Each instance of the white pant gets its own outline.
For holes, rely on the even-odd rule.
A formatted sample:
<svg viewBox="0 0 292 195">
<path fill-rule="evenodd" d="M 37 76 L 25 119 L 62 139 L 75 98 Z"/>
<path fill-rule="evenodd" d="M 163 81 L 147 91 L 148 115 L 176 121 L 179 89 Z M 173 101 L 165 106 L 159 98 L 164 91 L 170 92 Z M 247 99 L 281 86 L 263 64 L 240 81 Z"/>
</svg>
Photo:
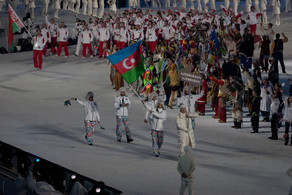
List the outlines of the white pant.
<svg viewBox="0 0 292 195">
<path fill-rule="evenodd" d="M 197 0 L 197 9 L 200 13 L 202 10 L 201 1 L 199 0 Z"/>
<path fill-rule="evenodd" d="M 81 35 L 79 35 L 78 38 L 76 49 L 75 55 L 76 54 L 78 56 L 80 52 L 81 46 Z"/>
<path fill-rule="evenodd" d="M 286 0 L 285 3 L 285 11 L 288 12 L 291 10 L 290 5 L 290 0 Z"/>
<path fill-rule="evenodd" d="M 44 0 L 43 2 L 42 9 L 42 15 L 44 16 L 48 11 L 48 9 L 49 1 Z"/>
<path fill-rule="evenodd" d="M 63 9 L 67 10 L 68 8 L 68 2 L 69 4 L 68 0 L 64 0 L 63 3 Z"/>
<path fill-rule="evenodd" d="M 228 10 L 230 2 L 229 0 L 224 0 L 224 5 L 225 9 L 227 9 Z"/>
<path fill-rule="evenodd" d="M 190 179 L 181 178 L 181 185 L 179 195 L 184 195 L 185 192 L 188 187 L 188 193 L 189 195 L 193 195 L 194 193 L 194 189 L 195 183 L 194 185 L 194 180 Z"/>
<path fill-rule="evenodd" d="M 280 24 L 280 14 L 275 14 L 276 20 L 275 25 L 279 26 Z"/>
<path fill-rule="evenodd" d="M 54 17 L 57 18 L 58 18 L 58 13 L 59 9 L 55 9 L 54 12 Z"/>
<path fill-rule="evenodd" d="M 181 3 L 181 9 L 186 9 L 186 0 L 182 0 Z"/>
<path fill-rule="evenodd" d="M 215 0 L 211 0 L 210 3 L 211 8 L 212 10 L 216 10 Z"/>
<path fill-rule="evenodd" d="M 86 0 L 82 2 L 82 14 L 86 15 L 87 11 L 87 9 L 88 1 Z"/>
<path fill-rule="evenodd" d="M 233 0 L 234 12 L 236 16 L 238 13 L 238 9 L 239 1 L 235 0 Z"/>
<path fill-rule="evenodd" d="M 102 18 L 104 14 L 104 0 L 99 0 L 99 13 L 98 18 Z"/>
<path fill-rule="evenodd" d="M 88 0 L 88 15 L 91 16 L 92 14 L 92 0 Z"/>
<path fill-rule="evenodd" d="M 77 0 L 76 2 L 75 13 L 79 13 L 80 7 L 80 0 Z"/>
</svg>

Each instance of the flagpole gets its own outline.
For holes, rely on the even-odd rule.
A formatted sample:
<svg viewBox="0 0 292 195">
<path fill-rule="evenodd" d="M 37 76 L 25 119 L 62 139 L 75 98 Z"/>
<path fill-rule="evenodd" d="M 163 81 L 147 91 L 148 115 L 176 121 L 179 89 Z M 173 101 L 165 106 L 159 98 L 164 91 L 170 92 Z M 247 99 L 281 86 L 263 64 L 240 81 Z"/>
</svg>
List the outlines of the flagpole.
<svg viewBox="0 0 292 195">
<path fill-rule="evenodd" d="M 130 87 L 139 98 L 142 102 L 142 98 L 141 97 L 137 92 L 132 86 L 133 85 L 129 84 L 127 85 L 130 86 Z"/>
<path fill-rule="evenodd" d="M 32 35 L 31 34 L 25 26 L 17 15 L 16 15 L 21 23 L 32 39 L 33 39 Z M 12 9 L 15 14 L 17 13 L 15 11 L 9 3 L 8 6 L 9 4 L 8 12 L 9 14 L 9 9 L 10 7 L 11 11 Z"/>
</svg>

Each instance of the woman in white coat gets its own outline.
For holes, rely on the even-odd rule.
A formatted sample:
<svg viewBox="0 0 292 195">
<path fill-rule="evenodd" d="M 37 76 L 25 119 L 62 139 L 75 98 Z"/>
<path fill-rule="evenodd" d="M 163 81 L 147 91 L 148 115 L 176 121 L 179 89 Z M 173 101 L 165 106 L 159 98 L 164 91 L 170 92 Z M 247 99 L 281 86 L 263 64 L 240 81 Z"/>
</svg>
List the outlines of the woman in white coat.
<svg viewBox="0 0 292 195">
<path fill-rule="evenodd" d="M 263 23 L 266 24 L 268 24 L 267 15 L 266 11 L 267 9 L 267 0 L 261 0 L 261 11 L 263 19 Z"/>
<path fill-rule="evenodd" d="M 266 77 L 264 80 L 261 80 L 259 77 L 258 79 L 259 83 L 261 83 L 261 91 L 260 96 L 262 97 L 260 106 L 260 110 L 263 117 L 264 117 L 263 122 L 269 122 L 270 107 L 271 103 L 272 87 L 269 85 L 268 80 Z"/>
<path fill-rule="evenodd" d="M 195 145 L 195 138 L 193 129 L 192 124 L 192 118 L 196 116 L 193 114 L 188 114 L 186 110 L 186 106 L 184 105 L 182 105 L 179 113 L 176 119 L 177 129 L 178 138 L 178 142 L 180 149 L 180 157 L 184 152 L 184 147 L 188 145 L 189 146 L 194 149 Z"/>
<path fill-rule="evenodd" d="M 288 96 L 290 97 L 287 99 L 286 99 L 282 89 L 280 89 L 280 91 L 282 94 L 282 98 L 284 103 L 285 109 L 285 113 L 283 119 L 285 122 L 285 132 L 284 137 L 285 141 L 284 145 L 288 145 L 289 139 L 289 129 L 292 123 L 292 96 Z M 291 136 L 291 146 L 292 144 L 292 134 Z"/>
<path fill-rule="evenodd" d="M 273 14 L 275 15 L 275 25 L 278 26 L 280 25 L 280 16 L 281 10 L 280 12 L 281 4 L 280 0 L 275 0 L 275 2 L 273 6 L 273 12 L 274 10 Z"/>
<path fill-rule="evenodd" d="M 155 157 L 159 157 L 160 153 L 159 151 L 162 146 L 164 138 L 164 131 L 163 133 L 164 128 L 163 124 L 167 117 L 167 114 L 164 108 L 164 102 L 160 100 L 159 100 L 157 104 L 156 109 L 151 108 L 149 105 L 145 104 L 144 103 L 145 108 L 149 111 L 152 116 L 151 128 L 152 144 L 153 153 Z"/>
<path fill-rule="evenodd" d="M 85 139 L 86 139 L 88 144 L 91 145 L 92 145 L 93 141 L 93 137 L 92 136 L 94 132 L 96 129 L 96 123 L 100 124 L 100 116 L 98 110 L 98 106 L 94 100 L 94 96 L 93 92 L 88 92 L 85 99 L 86 99 L 86 101 L 82 101 L 77 99 L 78 98 L 71 98 L 71 100 L 75 100 L 78 103 L 84 107 L 84 120 L 86 132 Z"/>
</svg>

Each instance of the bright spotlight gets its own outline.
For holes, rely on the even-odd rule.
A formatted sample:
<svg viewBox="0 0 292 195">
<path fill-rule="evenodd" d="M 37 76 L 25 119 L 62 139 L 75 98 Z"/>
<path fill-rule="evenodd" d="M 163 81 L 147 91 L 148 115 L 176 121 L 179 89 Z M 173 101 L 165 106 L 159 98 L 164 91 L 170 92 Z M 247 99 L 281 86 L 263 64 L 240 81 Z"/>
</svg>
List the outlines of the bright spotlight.
<svg viewBox="0 0 292 195">
<path fill-rule="evenodd" d="M 38 158 L 37 157 L 36 162 L 39 162 L 41 160 Z"/>
<path fill-rule="evenodd" d="M 96 188 L 96 193 L 100 193 L 101 191 L 101 189 L 100 188 Z"/>
<path fill-rule="evenodd" d="M 76 175 L 74 173 L 72 176 L 71 174 L 71 178 L 73 181 L 76 177 Z"/>
</svg>

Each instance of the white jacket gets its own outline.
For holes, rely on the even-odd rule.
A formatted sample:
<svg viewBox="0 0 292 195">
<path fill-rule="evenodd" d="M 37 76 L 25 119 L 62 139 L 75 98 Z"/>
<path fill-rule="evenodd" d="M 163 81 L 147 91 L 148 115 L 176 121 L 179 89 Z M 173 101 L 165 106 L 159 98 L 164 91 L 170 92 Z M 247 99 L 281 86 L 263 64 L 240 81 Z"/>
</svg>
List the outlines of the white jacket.
<svg viewBox="0 0 292 195">
<path fill-rule="evenodd" d="M 42 36 L 44 37 L 46 42 L 50 43 L 51 41 L 51 35 L 48 29 L 44 28 L 42 28 L 41 31 Z"/>
<path fill-rule="evenodd" d="M 249 19 L 249 25 L 253 25 L 258 23 L 257 14 L 258 14 L 255 10 L 254 12 L 250 12 L 248 13 Z"/>
<path fill-rule="evenodd" d="M 100 116 L 97 109 L 98 108 L 96 103 L 95 102 L 85 101 L 84 102 L 77 99 L 76 102 L 83 106 L 84 108 L 84 120 L 87 121 L 100 121 Z M 90 104 L 92 103 L 94 106 L 94 107 Z"/>
<path fill-rule="evenodd" d="M 128 97 L 124 96 L 120 96 L 116 98 L 115 97 L 114 107 L 116 110 L 116 116 L 128 116 L 128 107 L 130 107 L 131 103 Z M 122 106 L 123 102 L 125 104 L 130 104 L 127 106 Z"/>
<path fill-rule="evenodd" d="M 170 40 L 173 36 L 172 36 L 174 32 L 174 29 L 172 27 L 168 26 L 165 26 L 160 29 L 160 33 L 161 33 L 163 38 L 166 40 Z"/>
<path fill-rule="evenodd" d="M 144 35 L 142 30 L 134 30 L 132 36 L 132 40 L 136 41 L 140 41 L 140 40 L 144 39 Z"/>
<path fill-rule="evenodd" d="M 261 86 L 261 92 L 260 96 L 262 97 L 260 108 L 261 111 L 270 112 L 271 99 L 270 97 L 272 93 L 272 89 L 271 86 L 266 87 L 266 88 L 263 86 Z"/>
<path fill-rule="evenodd" d="M 98 31 L 99 42 L 100 41 L 108 41 L 110 36 L 110 33 L 108 28 L 100 28 Z"/>
<path fill-rule="evenodd" d="M 150 27 L 152 28 L 147 28 L 145 38 L 146 36 L 146 40 L 147 38 L 149 42 L 152 42 L 157 41 L 158 37 L 157 38 L 156 28 L 154 28 Z"/>
<path fill-rule="evenodd" d="M 42 36 L 34 36 L 33 39 L 33 50 L 42 51 L 46 43 L 45 38 Z"/>
<path fill-rule="evenodd" d="M 68 29 L 66 28 L 59 28 L 58 31 L 57 35 L 58 34 L 57 40 L 60 42 L 67 42 L 69 35 Z"/>
<path fill-rule="evenodd" d="M 271 99 L 270 114 L 270 119 L 274 113 L 278 113 L 278 109 L 280 105 L 280 102 L 278 98 L 273 99 L 275 100 Z"/>
<path fill-rule="evenodd" d="M 52 37 L 57 37 L 57 34 L 58 28 L 56 24 L 53 24 L 48 21 L 48 16 L 45 17 L 45 18 L 47 26 L 48 30 L 49 29 L 51 36 Z"/>
<path fill-rule="evenodd" d="M 86 30 L 82 32 L 81 35 L 81 40 L 83 44 L 89 44 L 93 41 L 93 37 L 92 32 L 88 31 L 90 30 Z"/>
<path fill-rule="evenodd" d="M 292 124 L 292 107 L 291 103 L 289 107 L 288 103 L 287 98 L 286 100 L 283 96 L 283 100 L 285 107 L 285 113 L 283 119 L 287 122 L 291 122 Z"/>
<path fill-rule="evenodd" d="M 120 34 L 121 30 L 119 29 L 113 29 L 113 40 L 118 41 L 120 40 Z"/>
<path fill-rule="evenodd" d="M 193 173 L 196 167 L 195 163 L 195 159 L 194 158 L 191 154 L 191 149 L 188 145 L 185 149 L 184 147 L 185 152 L 180 158 L 178 162 L 177 169 L 180 175 L 182 175 L 182 173 L 185 173 L 187 176 L 187 178 L 182 178 L 184 179 L 193 180 L 195 178 Z"/>
<path fill-rule="evenodd" d="M 157 102 L 157 100 L 153 101 L 155 100 L 151 100 L 151 101 L 144 103 L 146 104 L 146 105 L 145 105 L 144 105 L 147 111 L 146 110 L 145 118 L 146 120 L 151 119 L 149 120 L 153 120 L 153 115 L 148 111 L 150 110 L 154 110 L 155 108 L 155 106 Z M 146 106 L 147 104 L 148 109 L 146 107 Z"/>
<path fill-rule="evenodd" d="M 166 111 L 162 109 L 154 109 L 149 106 L 146 104 L 144 104 L 146 109 L 149 111 L 152 111 L 153 121 L 152 119 L 151 125 L 151 129 L 154 130 L 159 131 L 163 131 L 164 127 L 163 124 L 167 117 Z"/>
<path fill-rule="evenodd" d="M 120 31 L 120 40 L 118 41 L 123 42 L 128 42 L 130 38 L 130 35 L 128 29 L 124 28 L 126 29 L 121 28 Z"/>
<path fill-rule="evenodd" d="M 192 122 L 191 117 L 195 116 L 194 115 L 184 114 L 180 112 L 176 119 L 177 129 L 178 137 L 178 141 L 181 151 L 182 152 L 183 152 L 183 148 L 184 146 L 189 145 L 193 148 L 195 147 L 195 139 L 194 132 L 192 126 Z"/>
<path fill-rule="evenodd" d="M 201 98 L 204 94 L 204 90 L 201 90 L 200 94 L 196 95 L 191 95 L 190 98 L 190 105 L 189 104 L 189 95 L 185 96 L 181 96 L 180 98 L 177 98 L 177 106 L 185 105 L 188 113 L 195 113 L 195 111 L 194 106 L 197 100 Z M 190 107 L 190 111 L 189 108 L 189 106 Z"/>
</svg>

